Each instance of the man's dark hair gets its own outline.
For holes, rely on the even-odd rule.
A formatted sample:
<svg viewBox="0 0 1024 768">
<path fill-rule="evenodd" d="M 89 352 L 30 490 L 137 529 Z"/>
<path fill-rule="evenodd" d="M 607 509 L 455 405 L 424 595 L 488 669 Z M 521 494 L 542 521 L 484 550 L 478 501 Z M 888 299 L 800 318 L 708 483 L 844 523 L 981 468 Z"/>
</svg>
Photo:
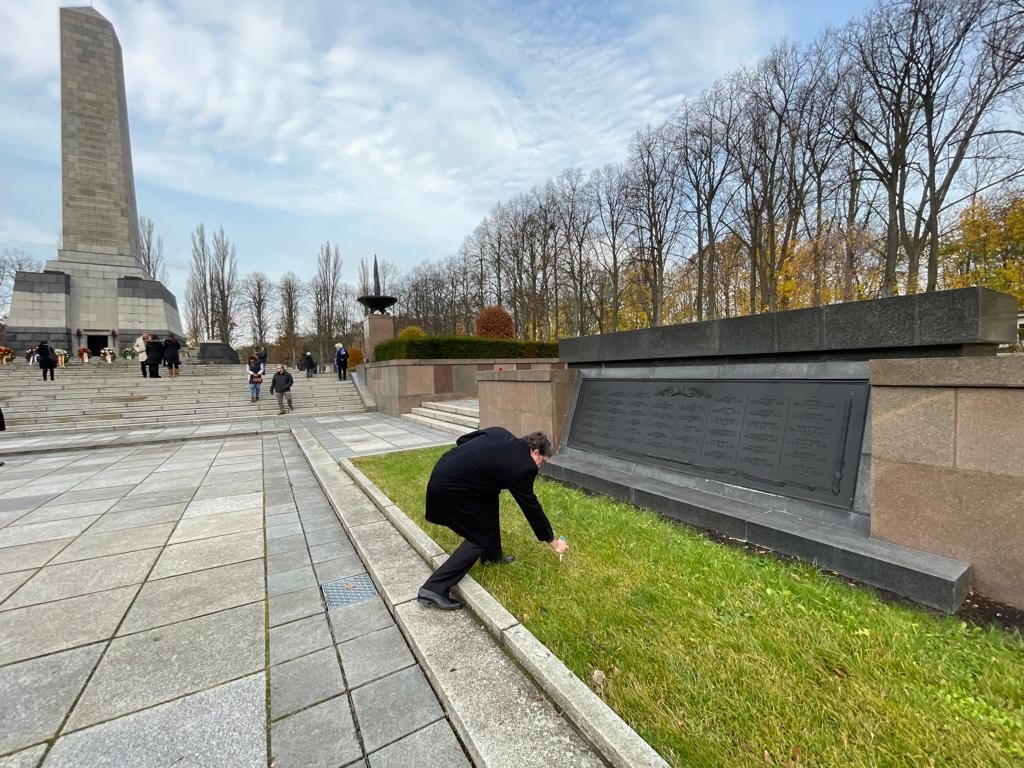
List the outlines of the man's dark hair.
<svg viewBox="0 0 1024 768">
<path fill-rule="evenodd" d="M 539 451 L 542 456 L 548 457 L 552 456 L 553 452 L 551 442 L 544 432 L 537 431 L 524 435 L 522 439 L 526 442 L 531 452 L 535 450 Z"/>
</svg>

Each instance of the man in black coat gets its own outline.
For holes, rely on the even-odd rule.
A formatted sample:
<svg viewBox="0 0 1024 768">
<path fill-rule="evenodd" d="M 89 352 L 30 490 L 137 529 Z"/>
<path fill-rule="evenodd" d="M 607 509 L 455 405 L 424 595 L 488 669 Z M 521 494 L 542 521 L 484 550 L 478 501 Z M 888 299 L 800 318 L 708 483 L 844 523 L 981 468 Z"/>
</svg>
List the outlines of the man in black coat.
<svg viewBox="0 0 1024 768">
<path fill-rule="evenodd" d="M 163 360 L 164 352 L 164 344 L 157 338 L 153 337 L 148 340 L 146 344 L 146 365 L 147 365 L 150 379 L 161 378 L 159 372 L 159 368 Z"/>
<path fill-rule="evenodd" d="M 270 391 L 272 395 L 276 395 L 277 402 L 279 410 L 279 415 L 285 415 L 284 404 L 286 398 L 289 410 L 294 410 L 291 391 L 290 391 L 294 383 L 292 375 L 286 371 L 283 364 L 278 364 L 275 372 L 272 378 Z"/>
<path fill-rule="evenodd" d="M 456 447 L 442 456 L 433 469 L 426 491 L 426 520 L 447 527 L 466 539 L 419 589 L 418 598 L 421 603 L 447 610 L 459 609 L 462 604 L 449 596 L 449 591 L 470 569 L 479 558 L 484 562 L 510 562 L 515 558 L 502 556 L 499 519 L 499 496 L 502 489 L 508 490 L 519 505 L 538 539 L 547 543 L 559 555 L 566 551 L 567 543 L 555 538 L 548 520 L 532 488 L 539 469 L 552 452 L 551 443 L 542 432 L 533 432 L 519 439 L 503 428 L 495 427 L 466 434 L 456 440 Z"/>
</svg>

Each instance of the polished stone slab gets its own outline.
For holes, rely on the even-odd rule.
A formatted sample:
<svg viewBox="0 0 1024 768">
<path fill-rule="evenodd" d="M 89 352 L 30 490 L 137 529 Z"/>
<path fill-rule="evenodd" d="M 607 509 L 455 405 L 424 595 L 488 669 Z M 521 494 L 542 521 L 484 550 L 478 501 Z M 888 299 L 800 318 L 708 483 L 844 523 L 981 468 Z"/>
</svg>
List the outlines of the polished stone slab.
<svg viewBox="0 0 1024 768">
<path fill-rule="evenodd" d="M 64 538 L 0 548 L 0 573 L 14 572 L 43 566 L 72 541 L 72 538 Z"/>
<path fill-rule="evenodd" d="M 301 590 L 269 598 L 269 607 L 270 626 L 276 626 L 324 612 L 324 605 L 319 587 L 310 587 Z"/>
<path fill-rule="evenodd" d="M 0 574 L 0 610 L 2 610 L 4 601 L 17 590 L 37 572 L 35 568 L 29 570 Z"/>
<path fill-rule="evenodd" d="M 55 564 L 164 546 L 174 527 L 174 523 L 159 523 L 153 525 L 134 528 L 121 529 L 102 533 L 87 533 L 80 536 L 53 558 L 52 563 Z"/>
<path fill-rule="evenodd" d="M 337 648 L 341 658 L 346 680 L 350 688 L 355 688 L 373 680 L 380 678 L 416 663 L 414 657 L 396 625 L 339 644 Z"/>
<path fill-rule="evenodd" d="M 160 579 L 193 571 L 210 568 L 263 557 L 263 540 L 261 531 L 253 530 L 171 545 L 165 548 L 151 574 L 149 579 Z"/>
<path fill-rule="evenodd" d="M 190 518 L 181 520 L 171 537 L 168 544 L 173 544 L 243 531 L 261 529 L 263 525 L 262 512 L 258 509 L 228 512 L 217 515 Z"/>
<path fill-rule="evenodd" d="M 312 705 L 326 700 L 344 692 L 345 686 L 335 649 L 329 646 L 319 651 L 271 667 L 271 717 L 276 720 Z"/>
<path fill-rule="evenodd" d="M 265 665 L 263 603 L 257 603 L 114 639 L 72 713 L 67 728 L 73 730 L 159 704 L 263 669 Z"/>
<path fill-rule="evenodd" d="M 142 588 L 119 631 L 121 635 L 133 633 L 262 600 L 264 595 L 263 566 L 261 560 L 250 560 L 241 563 L 199 571 L 147 582 Z"/>
<path fill-rule="evenodd" d="M 417 765 L 430 766 L 445 766 L 445 768 L 473 768 L 447 722 L 439 721 L 409 735 L 368 756 L 370 768 L 406 768 Z"/>
<path fill-rule="evenodd" d="M 393 625 L 394 621 L 383 602 L 380 598 L 364 601 L 332 609 L 327 614 L 337 643 L 342 643 L 346 641 Z"/>
<path fill-rule="evenodd" d="M 270 632 L 270 664 L 274 665 L 332 646 L 332 640 L 327 621 L 322 613 L 272 628 Z"/>
<path fill-rule="evenodd" d="M 44 504 L 19 520 L 20 525 L 30 524 L 100 515 L 106 512 L 118 501 L 113 498 L 104 499 L 66 504 Z"/>
<path fill-rule="evenodd" d="M 395 673 L 353 691 L 351 696 L 364 745 L 368 753 L 397 740 L 433 722 L 443 718 L 443 711 L 421 670 L 416 666 Z"/>
<path fill-rule="evenodd" d="M 185 507 L 185 503 L 178 503 L 151 507 L 143 506 L 126 510 L 111 509 L 88 530 L 90 534 L 148 526 L 161 523 L 176 522 L 181 516 Z"/>
<path fill-rule="evenodd" d="M 25 661 L 0 668 L 0 691 L 4 692 L 0 699 L 0 753 L 21 749 L 54 736 L 103 651 L 104 643 L 95 644 Z"/>
<path fill-rule="evenodd" d="M 280 768 L 337 768 L 361 764 L 351 762 L 358 760 L 362 755 L 351 712 L 346 696 L 340 696 L 273 723 L 271 730 L 271 742 L 274 755 Z"/>
<path fill-rule="evenodd" d="M 98 520 L 98 516 L 84 517 L 25 525 L 18 524 L 6 526 L 0 530 L 0 549 L 19 545 L 65 538 L 76 536 Z"/>
<path fill-rule="evenodd" d="M 365 572 L 365 567 L 358 555 L 353 554 L 336 559 L 317 563 L 314 567 L 318 580 L 321 584 L 337 580 L 360 573 Z"/>
<path fill-rule="evenodd" d="M 16 753 L 0 759 L 0 768 L 37 768 L 38 764 L 46 750 L 46 745 L 40 745 Z"/>
<path fill-rule="evenodd" d="M 0 611 L 92 593 L 129 585 L 141 583 L 159 554 L 159 548 L 55 565 L 50 565 L 41 569 L 0 607 Z"/>
<path fill-rule="evenodd" d="M 64 736 L 57 741 L 46 762 L 46 768 L 100 768 L 104 766 L 130 766 L 134 768 L 166 768 L 170 766 L 200 766 L 242 768 L 265 768 L 267 761 L 266 747 L 265 674 L 260 673 L 231 682 L 130 715 Z"/>
<path fill-rule="evenodd" d="M 307 565 L 296 569 L 274 573 L 267 576 L 267 594 L 272 597 L 314 586 L 318 583 L 312 567 Z"/>
<path fill-rule="evenodd" d="M 138 589 L 136 585 L 116 589 L 8 611 L 0 612 L 0 665 L 111 637 Z"/>
</svg>

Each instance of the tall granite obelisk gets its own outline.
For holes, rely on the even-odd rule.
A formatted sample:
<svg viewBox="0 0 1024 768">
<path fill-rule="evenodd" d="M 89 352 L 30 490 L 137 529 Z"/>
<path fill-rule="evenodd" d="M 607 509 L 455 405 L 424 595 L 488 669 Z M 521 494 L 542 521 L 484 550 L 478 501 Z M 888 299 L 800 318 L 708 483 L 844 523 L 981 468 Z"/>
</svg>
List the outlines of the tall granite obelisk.
<svg viewBox="0 0 1024 768">
<path fill-rule="evenodd" d="M 114 332 L 128 341 L 147 330 L 156 335 L 183 335 L 175 296 L 159 281 L 148 278 L 139 259 L 140 248 L 122 55 L 118 38 L 110 22 L 91 7 L 60 8 L 61 66 L 62 208 L 62 245 L 55 260 L 47 261 L 43 273 L 17 273 L 5 342 L 19 352 L 44 340 L 65 348 L 116 346 Z"/>
</svg>

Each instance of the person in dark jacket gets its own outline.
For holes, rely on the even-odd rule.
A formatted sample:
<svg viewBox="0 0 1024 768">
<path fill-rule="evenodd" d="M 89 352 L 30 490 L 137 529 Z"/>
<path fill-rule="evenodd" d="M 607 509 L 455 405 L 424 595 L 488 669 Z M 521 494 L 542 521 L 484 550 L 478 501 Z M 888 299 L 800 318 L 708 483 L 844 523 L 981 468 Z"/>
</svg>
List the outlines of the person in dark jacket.
<svg viewBox="0 0 1024 768">
<path fill-rule="evenodd" d="M 503 428 L 493 427 L 461 436 L 456 442 L 456 447 L 443 455 L 433 469 L 426 491 L 426 520 L 447 527 L 466 539 L 419 589 L 418 598 L 421 603 L 447 610 L 459 609 L 462 604 L 449 596 L 449 591 L 470 569 L 478 559 L 484 562 L 511 562 L 514 557 L 504 557 L 501 548 L 499 517 L 499 496 L 502 489 L 508 490 L 521 508 L 538 540 L 546 542 L 559 555 L 568 548 L 564 541 L 555 538 L 550 524 L 532 488 L 539 469 L 552 452 L 551 443 L 543 432 L 533 432 L 519 439 Z"/>
<path fill-rule="evenodd" d="M 264 346 L 258 346 L 255 350 L 256 357 L 262 368 L 264 373 L 266 372 L 266 368 L 268 357 L 268 352 Z"/>
<path fill-rule="evenodd" d="M 338 374 L 339 380 L 345 380 L 346 378 L 349 354 L 343 343 L 340 342 L 335 344 L 336 351 L 334 361 Z"/>
<path fill-rule="evenodd" d="M 276 371 L 272 378 L 270 391 L 272 395 L 276 396 L 277 402 L 279 409 L 279 415 L 285 415 L 284 402 L 286 398 L 289 410 L 294 410 L 291 392 L 291 388 L 294 382 L 291 374 L 286 371 L 283 364 L 278 364 Z"/>
<path fill-rule="evenodd" d="M 260 392 L 264 370 L 255 355 L 250 355 L 247 361 L 246 371 L 250 390 L 250 402 L 256 402 L 259 400 Z"/>
<path fill-rule="evenodd" d="M 312 378 L 316 372 L 317 364 L 311 352 L 306 352 L 303 360 L 302 367 L 306 372 L 306 378 Z"/>
<path fill-rule="evenodd" d="M 172 336 L 169 336 L 164 339 L 163 346 L 163 362 L 167 365 L 170 378 L 174 379 L 180 376 L 180 342 Z"/>
<path fill-rule="evenodd" d="M 150 379 L 161 378 L 159 372 L 159 368 L 164 356 L 164 344 L 157 338 L 151 338 L 146 344 L 146 362 Z"/>
<path fill-rule="evenodd" d="M 42 370 L 43 380 L 47 380 L 47 374 L 49 374 L 49 380 L 54 381 L 54 370 L 57 364 L 57 357 L 53 348 L 49 344 L 47 340 L 38 345 L 37 350 L 39 365 Z"/>
</svg>

